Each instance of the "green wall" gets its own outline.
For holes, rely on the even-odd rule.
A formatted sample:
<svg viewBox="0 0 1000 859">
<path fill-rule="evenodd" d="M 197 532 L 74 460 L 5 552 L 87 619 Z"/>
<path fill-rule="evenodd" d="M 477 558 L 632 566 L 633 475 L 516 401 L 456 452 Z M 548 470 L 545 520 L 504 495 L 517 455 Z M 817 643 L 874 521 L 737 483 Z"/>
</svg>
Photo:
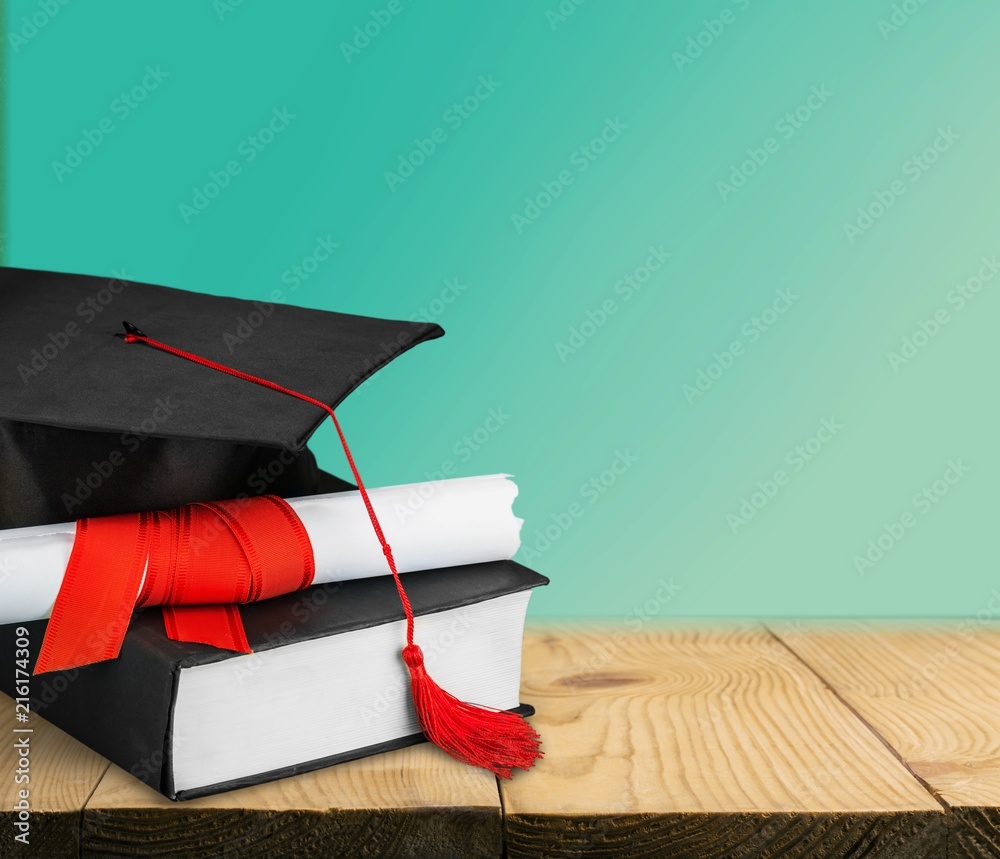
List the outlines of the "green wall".
<svg viewBox="0 0 1000 859">
<path fill-rule="evenodd" d="M 532 601 L 535 615 L 968 615 L 1000 612 L 996 535 L 998 470 L 997 347 L 1000 172 L 997 167 L 1000 6 L 994 2 L 601 2 L 197 2 L 12 0 L 6 4 L 7 264 L 126 277 L 194 289 L 366 314 L 434 319 L 449 335 L 406 356 L 352 396 L 340 414 L 371 485 L 420 481 L 451 462 L 459 475 L 511 471 L 518 480 L 526 546 L 520 557 L 553 579 Z M 313 443 L 324 466 L 345 471 L 329 425 Z"/>
</svg>

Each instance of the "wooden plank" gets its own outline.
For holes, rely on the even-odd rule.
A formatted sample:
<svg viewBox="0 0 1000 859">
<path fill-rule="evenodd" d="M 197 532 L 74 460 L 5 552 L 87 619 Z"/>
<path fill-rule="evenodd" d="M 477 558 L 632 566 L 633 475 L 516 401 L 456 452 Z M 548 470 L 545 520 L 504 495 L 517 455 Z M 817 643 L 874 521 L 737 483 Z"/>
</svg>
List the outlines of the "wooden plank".
<svg viewBox="0 0 1000 859">
<path fill-rule="evenodd" d="M 273 782 L 181 803 L 169 801 L 116 766 L 112 766 L 84 810 L 82 857 L 236 857 L 240 859 L 341 857 L 500 857 L 502 850 L 501 808 L 493 775 L 461 765 L 436 748 L 424 744 Z"/>
<path fill-rule="evenodd" d="M 0 718 L 4 739 L 0 749 L 0 856 L 39 856 L 47 859 L 76 858 L 79 854 L 80 814 L 85 802 L 99 782 L 108 765 L 107 761 L 33 713 L 29 714 L 26 727 L 31 728 L 28 757 L 28 784 L 16 782 L 20 757 L 13 743 L 26 734 L 14 734 L 14 729 L 26 726 L 16 720 L 14 700 L 0 693 Z M 29 789 L 30 814 L 27 847 L 13 840 L 20 831 L 15 825 L 20 821 L 14 805 L 20 800 L 19 790 Z"/>
<path fill-rule="evenodd" d="M 774 633 L 807 663 L 899 753 L 906 765 L 955 811 L 950 857 L 1000 858 L 1000 624 L 970 619 L 960 623 L 908 626 L 854 622 L 823 628 L 775 625 Z"/>
<path fill-rule="evenodd" d="M 824 859 L 859 856 L 910 859 L 946 856 L 946 817 L 942 806 L 847 707 L 805 666 L 761 626 L 716 629 L 646 628 L 640 631 L 592 627 L 551 627 L 528 629 L 521 699 L 538 708 L 533 722 L 542 734 L 546 756 L 536 768 L 501 784 L 509 856 L 675 857 L 681 859 L 740 856 Z"/>
</svg>

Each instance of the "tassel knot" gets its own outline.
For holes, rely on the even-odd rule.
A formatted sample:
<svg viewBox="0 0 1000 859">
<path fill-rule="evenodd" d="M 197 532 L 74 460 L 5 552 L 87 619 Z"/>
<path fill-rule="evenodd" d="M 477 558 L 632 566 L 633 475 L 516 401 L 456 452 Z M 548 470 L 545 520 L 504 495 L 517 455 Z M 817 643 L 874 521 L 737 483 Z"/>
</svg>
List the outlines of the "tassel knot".
<svg viewBox="0 0 1000 859">
<path fill-rule="evenodd" d="M 417 644 L 409 644 L 403 648 L 402 653 L 404 661 L 411 672 L 424 670 L 424 663 L 422 650 Z"/>
</svg>

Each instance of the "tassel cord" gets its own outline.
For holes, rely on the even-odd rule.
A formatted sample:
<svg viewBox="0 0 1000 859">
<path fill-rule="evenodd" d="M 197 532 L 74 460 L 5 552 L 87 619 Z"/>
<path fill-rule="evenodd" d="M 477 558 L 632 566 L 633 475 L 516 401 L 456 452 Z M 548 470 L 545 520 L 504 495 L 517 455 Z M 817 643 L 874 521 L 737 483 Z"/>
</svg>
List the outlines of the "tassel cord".
<svg viewBox="0 0 1000 859">
<path fill-rule="evenodd" d="M 211 369 L 301 400 L 323 410 L 332 420 L 370 521 L 384 554 L 403 608 L 406 620 L 406 644 L 401 653 L 410 674 L 414 706 L 421 727 L 427 738 L 460 761 L 485 768 L 502 778 L 511 778 L 511 768 L 529 769 L 541 755 L 539 734 L 520 716 L 512 712 L 465 703 L 441 688 L 427 674 L 422 650 L 414 641 L 414 613 L 397 568 L 391 548 L 381 526 L 342 429 L 333 409 L 324 402 L 268 380 L 260 378 L 149 338 L 126 321 L 124 338 L 127 343 L 140 343 Z"/>
<path fill-rule="evenodd" d="M 390 570 L 406 617 L 406 638 L 408 646 L 414 646 L 414 616 L 411 604 L 403 586 L 393 555 L 391 547 L 385 536 L 340 424 L 333 409 L 322 401 L 262 378 L 254 376 L 194 354 L 173 347 L 140 334 L 129 332 L 124 337 L 125 343 L 140 343 L 193 362 L 211 369 L 301 400 L 321 409 L 331 417 L 352 474 Z"/>
</svg>

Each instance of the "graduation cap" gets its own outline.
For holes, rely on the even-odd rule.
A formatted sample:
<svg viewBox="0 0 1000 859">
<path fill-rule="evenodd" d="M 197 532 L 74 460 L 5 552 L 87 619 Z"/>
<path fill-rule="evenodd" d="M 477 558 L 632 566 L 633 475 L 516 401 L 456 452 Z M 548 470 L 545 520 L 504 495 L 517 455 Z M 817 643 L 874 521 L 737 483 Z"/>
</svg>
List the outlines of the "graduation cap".
<svg viewBox="0 0 1000 859">
<path fill-rule="evenodd" d="M 166 509 L 192 502 L 270 493 L 290 498 L 354 487 L 320 470 L 305 443 L 327 416 L 316 407 L 198 367 L 155 350 L 124 348 L 122 320 L 131 320 L 161 340 L 304 392 L 334 407 L 376 371 L 418 343 L 444 335 L 436 324 L 380 319 L 208 295 L 116 279 L 0 267 L 0 529 L 54 523 L 87 517 Z"/>
<path fill-rule="evenodd" d="M 213 296 L 122 280 L 5 268 L 0 269 L 0 529 L 78 519 L 74 548 L 46 632 L 35 672 L 116 657 L 141 584 L 138 603 L 169 605 L 183 627 L 223 629 L 239 616 L 215 594 L 246 588 L 238 601 L 251 601 L 309 585 L 312 556 L 293 510 L 278 497 L 328 491 L 336 479 L 320 473 L 311 455 L 303 456 L 306 441 L 328 415 L 333 421 L 408 621 L 402 656 L 409 672 L 416 714 L 426 737 L 456 758 L 509 777 L 511 767 L 529 768 L 540 754 L 537 733 L 517 714 L 464 703 L 440 688 L 427 674 L 421 649 L 414 641 L 414 616 L 392 554 L 334 410 L 355 387 L 403 351 L 444 333 L 437 325 L 377 319 Z M 198 512 L 216 517 L 231 532 L 233 549 L 179 607 L 171 602 L 175 590 L 192 588 L 192 572 L 185 561 L 186 518 Z M 281 566 L 298 553 L 303 562 L 280 571 L 285 584 L 265 583 L 260 555 Z M 266 495 L 242 506 L 203 503 L 248 497 L 255 476 L 262 481 L 274 476 Z M 157 586 L 163 601 L 143 602 Z M 257 544 L 249 521 L 265 531 Z M 230 566 L 242 568 L 228 580 Z"/>
</svg>

